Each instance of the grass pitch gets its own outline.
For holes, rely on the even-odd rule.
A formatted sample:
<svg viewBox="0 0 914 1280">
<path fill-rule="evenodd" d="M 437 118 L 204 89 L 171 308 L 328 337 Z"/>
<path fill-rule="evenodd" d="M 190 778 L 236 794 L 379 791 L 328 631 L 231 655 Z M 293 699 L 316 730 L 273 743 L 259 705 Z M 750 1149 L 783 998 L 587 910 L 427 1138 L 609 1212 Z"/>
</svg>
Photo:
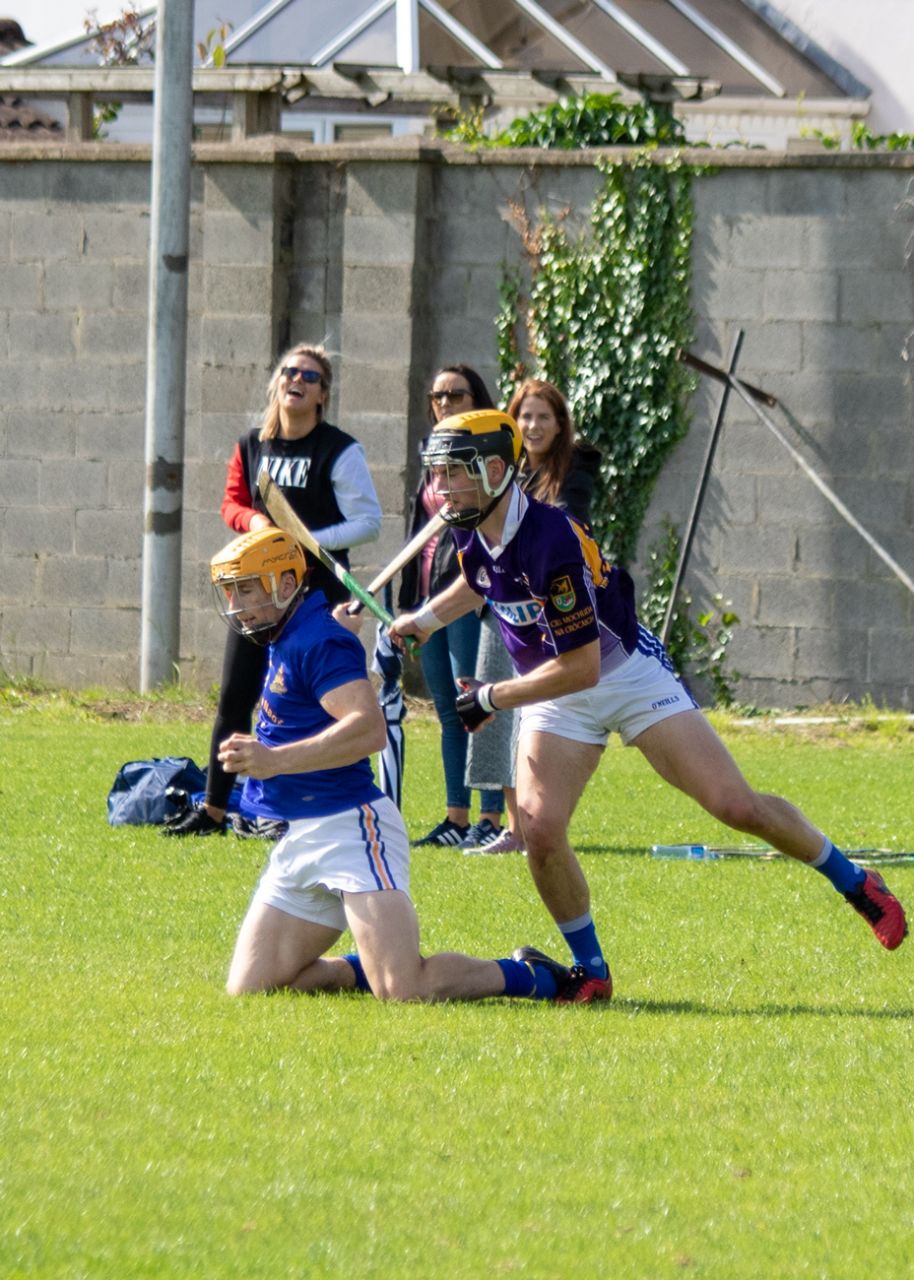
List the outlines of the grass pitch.
<svg viewBox="0 0 914 1280">
<path fill-rule="evenodd" d="M 138 723 L 132 707 L 0 692 L 2 851 L 2 1088 L 0 1098 L 0 1273 L 5 1277 L 173 1278 L 540 1278 L 701 1276 L 724 1280 L 908 1274 L 914 1233 L 911 1086 L 914 939 L 890 956 L 821 877 L 788 862 L 661 863 L 645 855 L 652 842 L 725 842 L 724 832 L 651 775 L 637 753 L 611 746 L 573 824 L 618 993 L 610 1007 L 558 1008 L 522 1001 L 439 1006 L 381 1006 L 363 995 L 229 999 L 221 991 L 231 947 L 267 847 L 233 838 L 169 842 L 152 829 L 109 829 L 103 801 L 123 760 L 180 753 L 205 761 L 209 717 L 151 707 Z M 914 849 L 914 812 L 910 804 L 914 738 L 905 723 L 810 730 L 726 727 L 728 742 L 755 784 L 790 795 L 841 843 Z M 496 957 L 527 941 L 562 955 L 561 943 L 532 890 L 524 859 L 417 850 L 412 878 L 426 950 L 456 947 Z M 415 718 L 409 726 L 406 820 L 416 832 L 439 820 L 440 774 L 433 723 Z M 887 867 L 888 882 L 914 909 L 914 870 Z"/>
</svg>

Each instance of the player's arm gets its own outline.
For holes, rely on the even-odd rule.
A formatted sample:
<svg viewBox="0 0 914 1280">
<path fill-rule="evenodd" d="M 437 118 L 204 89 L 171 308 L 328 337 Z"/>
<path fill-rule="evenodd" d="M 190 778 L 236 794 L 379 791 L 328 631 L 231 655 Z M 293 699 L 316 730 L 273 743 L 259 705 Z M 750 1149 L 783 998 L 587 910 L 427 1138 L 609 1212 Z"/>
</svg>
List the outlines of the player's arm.
<svg viewBox="0 0 914 1280">
<path fill-rule="evenodd" d="M 582 563 L 572 561 L 557 567 L 545 575 L 541 623 L 549 629 L 551 653 L 535 668 L 523 675 L 490 684 L 481 684 L 475 680 L 461 682 L 465 691 L 456 699 L 456 709 L 466 728 L 471 732 L 481 727 L 498 710 L 515 708 L 581 691 L 595 686 L 600 679 L 601 659 L 598 623 Z"/>
<path fill-rule="evenodd" d="M 534 670 L 524 675 L 492 684 L 492 700 L 497 709 L 510 709 L 558 697 L 593 687 L 599 682 L 601 662 L 599 640 L 593 640 L 577 648 L 567 650 L 551 657 Z"/>
<path fill-rule="evenodd" d="M 397 643 L 409 635 L 422 643 L 436 630 L 479 608 L 484 598 L 473 590 L 461 575 L 446 588 L 431 599 L 418 610 L 400 615 L 390 627 L 390 635 Z"/>
<path fill-rule="evenodd" d="M 219 759 L 226 771 L 263 779 L 282 774 L 302 773 L 340 767 L 354 763 L 382 749 L 386 742 L 386 728 L 384 718 L 371 685 L 367 679 L 356 679 L 336 687 L 319 699 L 321 705 L 335 722 L 313 736 L 275 747 L 268 747 L 250 735 L 235 734 L 220 744 Z"/>
<path fill-rule="evenodd" d="M 593 640 L 576 648 L 567 650 L 548 659 L 541 665 L 525 675 L 489 684 L 476 680 L 461 680 L 463 691 L 456 700 L 457 711 L 466 728 L 472 732 L 483 726 L 496 712 L 556 698 L 595 686 L 600 678 L 600 646 L 598 640 Z"/>
</svg>

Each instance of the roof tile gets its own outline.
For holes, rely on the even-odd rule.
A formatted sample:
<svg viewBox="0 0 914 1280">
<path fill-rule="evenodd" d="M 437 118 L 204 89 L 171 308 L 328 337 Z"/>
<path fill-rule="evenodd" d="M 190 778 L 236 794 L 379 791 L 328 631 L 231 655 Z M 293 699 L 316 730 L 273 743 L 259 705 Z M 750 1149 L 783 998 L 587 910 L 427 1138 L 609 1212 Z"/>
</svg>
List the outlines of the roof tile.
<svg viewBox="0 0 914 1280">
<path fill-rule="evenodd" d="M 14 141 L 20 139 L 30 141 L 59 140 L 63 132 L 63 127 L 59 121 L 43 112 L 32 107 L 20 97 L 12 95 L 0 95 L 0 141 Z M 10 18 L 0 18 L 0 57 L 31 45 L 18 22 Z"/>
</svg>

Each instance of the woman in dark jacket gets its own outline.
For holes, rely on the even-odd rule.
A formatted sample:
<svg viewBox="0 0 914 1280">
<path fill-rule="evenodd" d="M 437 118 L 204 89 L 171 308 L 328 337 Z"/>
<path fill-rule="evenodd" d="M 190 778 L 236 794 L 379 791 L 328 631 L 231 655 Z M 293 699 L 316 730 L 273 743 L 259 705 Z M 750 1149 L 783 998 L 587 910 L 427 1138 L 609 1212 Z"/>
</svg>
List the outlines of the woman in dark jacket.
<svg viewBox="0 0 914 1280">
<path fill-rule="evenodd" d="M 446 811 L 443 819 L 413 844 L 458 848 L 467 840 L 476 843 L 469 821 L 470 790 L 465 781 L 468 736 L 455 710 L 458 677 L 470 675 L 476 668 L 481 621 L 475 611 L 432 634 L 419 651 L 423 674 L 441 726 L 441 748 L 446 790 Z M 403 573 L 398 601 L 400 610 L 412 610 L 459 577 L 455 543 L 447 528 L 429 543 Z M 447 417 L 475 409 L 494 408 L 493 401 L 480 375 L 467 365 L 457 364 L 440 369 L 433 379 L 429 396 L 429 420 L 433 425 Z M 436 513 L 440 504 L 423 479 L 413 503 L 410 537 Z M 483 789 L 480 799 L 480 823 L 497 830 L 504 799 L 500 789 Z"/>
<path fill-rule="evenodd" d="M 517 389 L 507 410 L 516 418 L 523 439 L 524 449 L 518 481 L 524 491 L 541 501 L 560 507 L 579 520 L 589 524 L 593 486 L 601 456 L 598 450 L 586 442 L 575 438 L 569 409 L 563 395 L 553 384 L 539 379 L 528 379 Z"/>
</svg>

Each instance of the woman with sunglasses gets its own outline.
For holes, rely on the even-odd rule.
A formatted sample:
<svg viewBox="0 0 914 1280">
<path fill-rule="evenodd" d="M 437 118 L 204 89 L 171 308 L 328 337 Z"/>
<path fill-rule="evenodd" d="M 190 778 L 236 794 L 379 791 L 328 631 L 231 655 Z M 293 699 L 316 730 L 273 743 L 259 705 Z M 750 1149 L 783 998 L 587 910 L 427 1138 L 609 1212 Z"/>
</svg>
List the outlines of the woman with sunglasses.
<svg viewBox="0 0 914 1280">
<path fill-rule="evenodd" d="M 470 790 L 465 781 L 468 736 L 456 712 L 457 679 L 475 671 L 480 632 L 480 618 L 472 612 L 434 634 L 420 650 L 421 668 L 441 726 L 441 748 L 446 790 L 446 811 L 444 819 L 413 845 L 422 846 L 455 847 L 478 844 L 481 838 L 499 832 L 504 796 L 499 788 L 481 789 L 479 822 L 470 827 Z M 398 603 L 401 610 L 412 610 L 459 577 L 456 548 L 449 529 L 427 544 L 421 555 L 403 570 Z M 429 421 L 432 425 L 452 415 L 495 406 L 481 375 L 463 363 L 441 368 L 433 378 L 429 395 Z M 413 503 L 410 537 L 436 513 L 439 505 L 423 479 Z"/>
<path fill-rule="evenodd" d="M 362 447 L 352 436 L 326 421 L 324 414 L 331 390 L 332 368 L 324 348 L 299 343 L 284 354 L 274 371 L 267 388 L 267 403 L 259 424 L 239 438 L 230 461 L 221 514 L 227 525 L 238 534 L 273 526 L 256 483 L 261 471 L 266 469 L 304 522 L 344 566 L 348 567 L 348 548 L 377 539 L 381 525 L 381 511 Z M 223 831 L 234 777 L 224 771 L 218 757 L 219 744 L 234 733 L 250 733 L 251 716 L 260 696 L 267 665 L 267 648 L 230 629 L 227 636 L 219 703 L 212 733 L 205 799 L 201 807 L 184 810 L 162 830 L 168 836 L 204 835 Z M 321 590 L 332 605 L 348 598 L 337 578 L 309 555 L 309 591 Z"/>
</svg>

